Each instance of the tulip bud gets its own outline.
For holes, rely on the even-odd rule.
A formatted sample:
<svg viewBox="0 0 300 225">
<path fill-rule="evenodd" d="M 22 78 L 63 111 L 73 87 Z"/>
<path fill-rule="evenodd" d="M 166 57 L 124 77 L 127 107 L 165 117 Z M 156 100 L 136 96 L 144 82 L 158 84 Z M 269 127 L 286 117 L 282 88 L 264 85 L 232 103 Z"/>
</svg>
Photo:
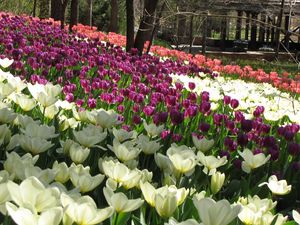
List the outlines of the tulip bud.
<svg viewBox="0 0 300 225">
<path fill-rule="evenodd" d="M 215 194 L 219 192 L 222 187 L 224 183 L 225 178 L 225 174 L 223 173 L 217 172 L 213 174 L 211 178 L 211 190 L 213 194 Z"/>
</svg>

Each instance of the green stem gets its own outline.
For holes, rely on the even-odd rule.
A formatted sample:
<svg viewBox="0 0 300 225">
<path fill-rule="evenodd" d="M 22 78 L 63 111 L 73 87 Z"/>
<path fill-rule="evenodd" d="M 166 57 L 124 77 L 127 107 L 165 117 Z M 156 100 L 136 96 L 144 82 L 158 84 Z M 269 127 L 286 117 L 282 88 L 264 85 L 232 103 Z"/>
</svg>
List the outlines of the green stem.
<svg viewBox="0 0 300 225">
<path fill-rule="evenodd" d="M 116 212 L 114 217 L 113 224 L 114 225 L 118 225 L 118 218 L 119 214 Z"/>
<path fill-rule="evenodd" d="M 248 188 L 246 192 L 247 196 L 251 193 L 250 190 L 251 185 L 250 187 L 251 183 L 252 174 L 250 171 L 250 175 L 249 173 L 247 184 L 248 184 L 247 187 Z"/>
<path fill-rule="evenodd" d="M 46 107 L 43 107 L 43 116 L 42 114 L 43 118 L 42 116 L 42 122 L 41 120 L 42 124 L 44 124 L 45 116 L 45 111 Z"/>
</svg>

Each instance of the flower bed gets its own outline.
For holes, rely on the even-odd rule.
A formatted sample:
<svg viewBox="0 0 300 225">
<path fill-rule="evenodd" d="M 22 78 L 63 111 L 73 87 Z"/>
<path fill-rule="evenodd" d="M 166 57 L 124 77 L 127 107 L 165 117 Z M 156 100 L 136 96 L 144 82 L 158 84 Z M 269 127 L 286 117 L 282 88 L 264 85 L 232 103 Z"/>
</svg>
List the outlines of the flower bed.
<svg viewBox="0 0 300 225">
<path fill-rule="evenodd" d="M 294 77 L 290 77 L 288 73 L 279 74 L 276 72 L 265 73 L 263 69 L 255 70 L 250 67 L 252 66 L 246 66 L 242 68 L 238 65 L 222 65 L 222 61 L 217 59 L 211 59 L 200 54 L 193 55 L 181 51 L 168 49 L 164 47 L 160 46 L 151 46 L 151 52 L 161 57 L 165 57 L 178 59 L 191 62 L 199 66 L 203 66 L 210 69 L 210 70 L 219 72 L 222 76 L 239 77 L 237 78 L 258 82 L 264 82 L 272 84 L 274 86 L 283 90 L 295 93 L 300 93 L 300 76 L 299 74 Z M 91 28 L 83 25 L 79 25 L 73 29 L 76 30 L 80 33 L 85 34 L 90 37 L 95 37 L 99 38 L 104 41 L 108 41 L 119 46 L 126 46 L 126 37 L 119 34 L 111 33 L 106 34 L 102 32 L 96 30 L 96 28 Z"/>
<path fill-rule="evenodd" d="M 2 15 L 0 22 L 0 69 L 0 110 L 1 148 L 0 210 L 4 217 L 4 224 L 9 224 L 13 221 L 18 224 L 100 224 L 132 224 L 200 224 L 227 224 L 231 223 L 260 224 L 284 224 L 292 215 L 299 222 L 298 207 L 300 137 L 299 114 L 299 99 L 292 95 L 283 93 L 267 84 L 257 84 L 223 78 L 195 64 L 149 56 L 139 56 L 134 52 L 126 53 L 119 47 L 77 34 L 70 35 L 51 21 L 41 21 L 31 18 Z"/>
<path fill-rule="evenodd" d="M 214 116 L 205 123 L 201 122 L 199 135 L 191 133 L 192 143 L 178 145 L 164 137 L 166 125 L 159 125 L 143 123 L 142 129 L 129 131 L 127 126 L 123 126 L 119 116 L 112 110 L 96 109 L 89 111 L 79 111 L 75 104 L 60 100 L 62 87 L 48 83 L 44 85 L 25 83 L 18 78 L 1 70 L 1 96 L 0 123 L 2 152 L 1 150 L 2 167 L 0 184 L 1 192 L 0 198 L 1 212 L 5 217 L 4 224 L 9 224 L 12 220 L 17 224 L 92 224 L 123 224 L 130 220 L 136 224 L 174 224 L 185 219 L 187 224 L 198 224 L 199 219 L 204 224 L 228 224 L 233 220 L 249 224 L 271 224 L 273 220 L 282 225 L 289 218 L 285 215 L 297 206 L 297 197 L 299 166 L 297 159 L 300 151 L 299 140 L 299 125 L 291 125 L 283 126 L 278 123 L 262 123 L 263 108 L 257 108 L 255 112 L 256 120 L 243 119 L 243 115 L 239 110 L 234 113 L 227 105 L 236 108 L 237 102 L 226 98 L 222 107 L 226 112 L 215 112 Z M 0 60 L 1 67 L 7 67 L 13 60 Z M 208 102 L 208 94 L 202 94 L 203 102 Z M 294 219 L 299 220 L 297 212 L 293 211 Z M 214 218 L 215 210 L 221 210 Z M 229 134 L 224 140 L 223 133 Z M 278 181 L 278 176 L 286 179 Z M 233 137 L 237 134 L 237 143 Z M 206 108 L 203 104 L 202 111 Z"/>
</svg>

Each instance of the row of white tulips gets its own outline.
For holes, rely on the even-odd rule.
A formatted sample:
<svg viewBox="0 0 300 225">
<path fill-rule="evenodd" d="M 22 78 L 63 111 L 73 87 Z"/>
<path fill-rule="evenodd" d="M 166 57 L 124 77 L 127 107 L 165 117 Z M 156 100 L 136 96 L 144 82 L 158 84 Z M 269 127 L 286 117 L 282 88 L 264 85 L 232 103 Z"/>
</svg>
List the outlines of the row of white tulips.
<svg viewBox="0 0 300 225">
<path fill-rule="evenodd" d="M 176 75 L 177 74 L 172 75 L 173 82 L 181 82 L 185 88 L 189 90 L 189 82 L 193 82 L 197 85 L 194 91 L 199 94 L 203 91 L 206 91 L 210 93 L 210 99 L 213 103 L 212 108 L 218 108 L 218 101 L 222 99 L 226 95 L 239 100 L 239 107 L 236 109 L 242 110 L 249 119 L 253 118 L 252 113 L 257 106 L 264 106 L 265 108 L 264 116 L 267 121 L 277 121 L 286 116 L 294 123 L 300 124 L 300 97 L 295 96 L 281 91 L 267 83 L 256 83 L 248 82 L 238 79 L 233 79 L 220 76 L 213 78 L 202 73 L 201 72 L 199 77 L 192 77 Z"/>
</svg>

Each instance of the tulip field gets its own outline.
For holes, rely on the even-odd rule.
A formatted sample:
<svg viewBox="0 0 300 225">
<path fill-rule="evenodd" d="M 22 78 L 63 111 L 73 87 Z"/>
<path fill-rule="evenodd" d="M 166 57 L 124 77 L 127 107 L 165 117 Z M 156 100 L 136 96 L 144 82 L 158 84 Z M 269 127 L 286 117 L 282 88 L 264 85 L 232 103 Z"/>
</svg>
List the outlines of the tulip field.
<svg viewBox="0 0 300 225">
<path fill-rule="evenodd" d="M 83 25 L 74 26 L 73 33 L 61 29 L 58 22 L 0 12 L 0 223 L 4 225 L 92 225 L 96 224 L 111 225 L 233 225 L 244 224 L 263 225 L 300 224 L 300 75 L 293 76 L 274 72 L 269 73 L 246 66 L 223 65 L 221 61 L 152 45 L 150 54 L 141 56 L 133 48 L 129 53 L 124 50 L 126 40 L 124 36 L 112 33 L 107 34 Z"/>
</svg>

